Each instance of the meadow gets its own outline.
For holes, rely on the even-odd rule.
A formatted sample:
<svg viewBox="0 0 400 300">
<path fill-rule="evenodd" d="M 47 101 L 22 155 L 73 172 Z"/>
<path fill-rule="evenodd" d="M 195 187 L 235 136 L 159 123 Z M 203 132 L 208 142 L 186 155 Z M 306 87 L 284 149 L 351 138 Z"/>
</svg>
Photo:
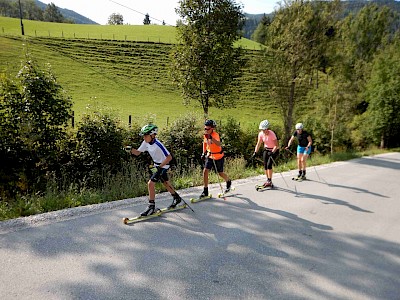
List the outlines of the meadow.
<svg viewBox="0 0 400 300">
<path fill-rule="evenodd" d="M 27 53 L 42 66 L 49 62 L 58 81 L 72 99 L 76 120 L 79 121 L 88 106 L 102 107 L 111 110 L 124 122 L 128 122 L 128 115 L 138 121 L 151 118 L 161 127 L 189 112 L 203 114 L 199 103 L 195 102 L 185 105 L 179 89 L 173 84 L 169 75 L 169 54 L 175 42 L 175 27 L 156 25 L 147 26 L 129 25 L 91 25 L 59 24 L 24 20 L 25 36 L 21 37 L 19 19 L 0 17 L 1 34 L 0 39 L 0 71 L 16 74 Z M 247 49 L 245 55 L 250 60 L 241 79 L 241 92 L 234 108 L 220 110 L 211 108 L 209 116 L 219 121 L 231 115 L 242 124 L 254 125 L 266 117 L 280 123 L 275 109 L 269 105 L 265 91 L 259 86 L 257 74 L 252 66 L 260 55 L 260 50 L 249 49 L 261 46 L 253 41 L 241 39 L 242 46 Z"/>
</svg>

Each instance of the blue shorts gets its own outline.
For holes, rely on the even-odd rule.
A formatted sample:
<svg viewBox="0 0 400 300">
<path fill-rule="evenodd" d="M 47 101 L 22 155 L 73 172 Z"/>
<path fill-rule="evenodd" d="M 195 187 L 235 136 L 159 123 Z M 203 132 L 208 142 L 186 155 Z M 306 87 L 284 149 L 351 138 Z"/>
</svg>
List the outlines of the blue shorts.
<svg viewBox="0 0 400 300">
<path fill-rule="evenodd" d="M 306 152 L 306 147 L 297 146 L 297 154 L 305 154 L 310 155 L 311 151 L 311 147 L 310 146 Z"/>
</svg>

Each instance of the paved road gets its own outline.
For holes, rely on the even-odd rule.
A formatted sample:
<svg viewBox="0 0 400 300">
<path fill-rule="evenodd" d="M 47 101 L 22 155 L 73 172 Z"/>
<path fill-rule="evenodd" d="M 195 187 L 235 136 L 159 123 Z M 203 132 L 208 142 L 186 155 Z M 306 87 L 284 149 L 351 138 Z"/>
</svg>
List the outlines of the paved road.
<svg viewBox="0 0 400 300">
<path fill-rule="evenodd" d="M 84 213 L 78 209 L 51 217 L 37 216 L 34 222 L 30 219 L 19 220 L 18 226 L 10 227 L 10 222 L 0 222 L 0 299 L 262 299 L 400 299 L 400 152 L 319 166 L 308 170 L 309 181 L 299 183 L 292 181 L 290 172 L 275 175 L 276 191 L 255 192 L 254 184 L 263 180 L 262 176 L 250 179 L 235 181 L 236 192 L 226 200 L 215 199 L 193 204 L 194 213 L 187 209 L 176 213 L 169 213 L 157 219 L 128 226 L 121 223 L 122 217 L 135 215 L 144 208 L 144 197 L 140 201 L 120 202 L 117 206 Z M 186 199 L 201 193 L 198 188 L 181 191 Z M 168 205 L 171 198 L 164 195 L 158 202 L 160 206 Z M 216 194 L 218 185 L 213 185 L 211 192 Z"/>
</svg>

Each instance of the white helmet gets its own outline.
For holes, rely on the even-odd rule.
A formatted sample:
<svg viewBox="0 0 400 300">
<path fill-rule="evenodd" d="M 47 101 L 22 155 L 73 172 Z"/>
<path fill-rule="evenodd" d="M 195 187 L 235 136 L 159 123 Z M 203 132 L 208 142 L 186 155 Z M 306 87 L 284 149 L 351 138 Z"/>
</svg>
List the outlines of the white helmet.
<svg viewBox="0 0 400 300">
<path fill-rule="evenodd" d="M 301 123 L 297 123 L 295 126 L 296 130 L 303 129 L 303 124 Z"/>
<path fill-rule="evenodd" d="M 268 120 L 264 120 L 260 122 L 259 129 L 260 129 L 264 130 L 269 128 L 269 122 Z"/>
</svg>

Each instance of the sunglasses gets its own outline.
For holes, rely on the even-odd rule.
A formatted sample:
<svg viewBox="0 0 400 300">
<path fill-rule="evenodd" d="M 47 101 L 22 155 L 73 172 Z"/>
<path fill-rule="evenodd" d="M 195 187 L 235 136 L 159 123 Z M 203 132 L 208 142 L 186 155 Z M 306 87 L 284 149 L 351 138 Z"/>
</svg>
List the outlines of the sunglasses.
<svg viewBox="0 0 400 300">
<path fill-rule="evenodd" d="M 204 130 L 208 130 L 207 131 L 213 128 L 206 128 L 205 126 Z"/>
</svg>

